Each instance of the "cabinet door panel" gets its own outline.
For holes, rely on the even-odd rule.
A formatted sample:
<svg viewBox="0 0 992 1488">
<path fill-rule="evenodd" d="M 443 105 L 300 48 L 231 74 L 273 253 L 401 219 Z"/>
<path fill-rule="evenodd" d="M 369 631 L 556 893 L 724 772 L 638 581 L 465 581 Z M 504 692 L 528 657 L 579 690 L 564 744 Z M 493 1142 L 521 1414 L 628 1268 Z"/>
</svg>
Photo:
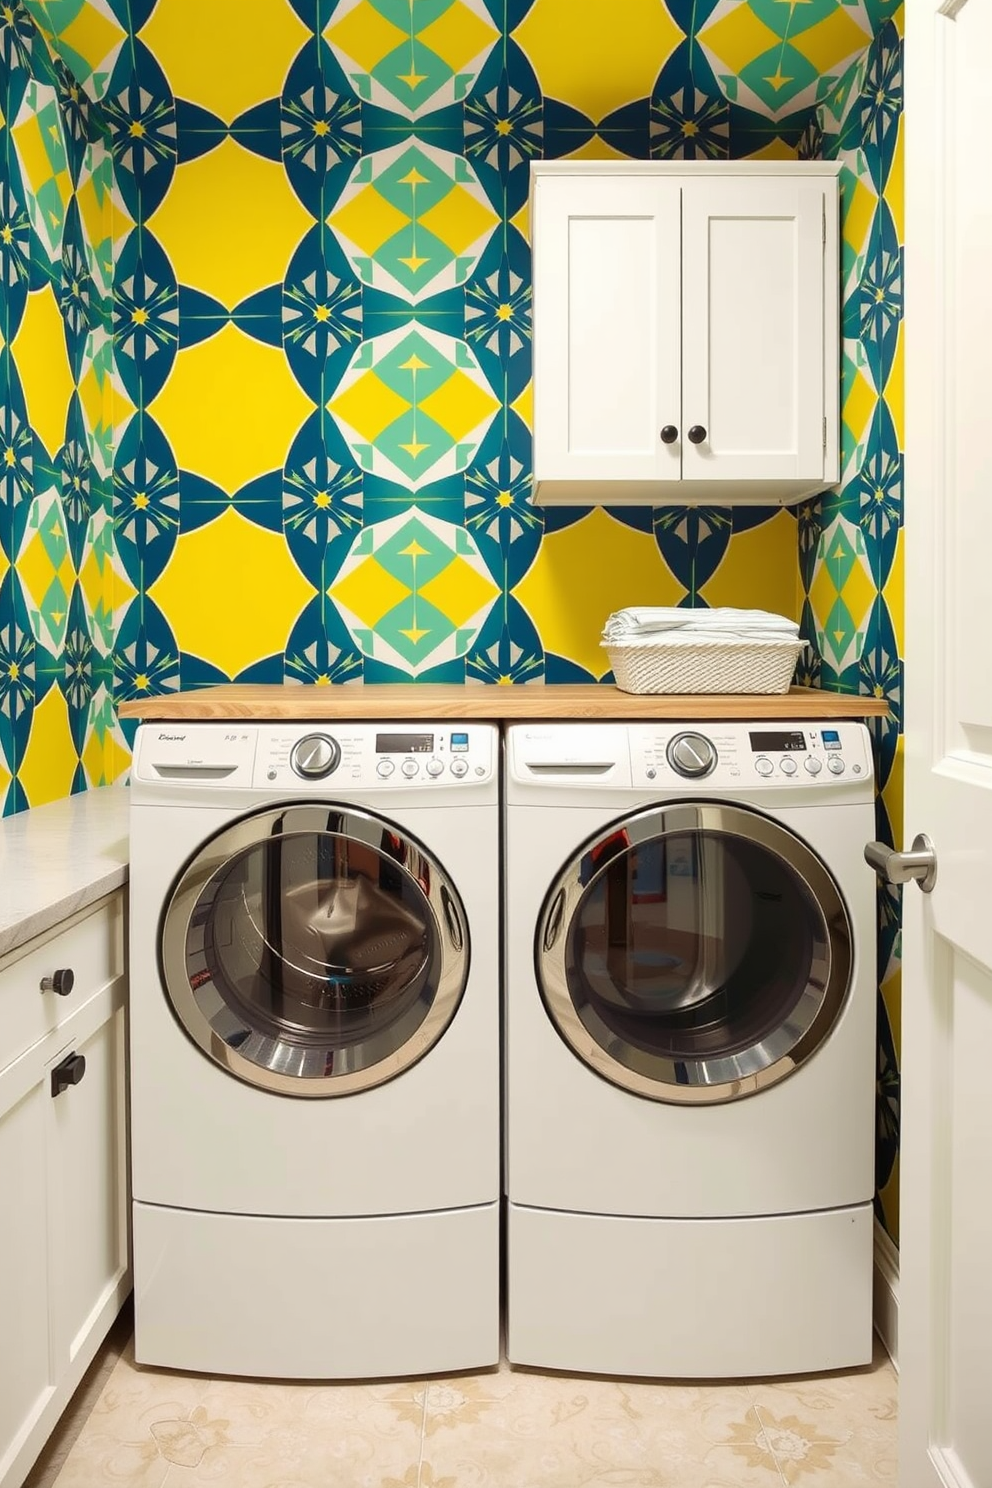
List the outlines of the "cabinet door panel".
<svg viewBox="0 0 992 1488">
<path fill-rule="evenodd" d="M 72 1041 L 61 1048 L 51 1067 L 73 1052 L 85 1058 L 85 1073 L 79 1083 L 50 1098 L 50 1199 L 53 1221 L 53 1245 L 59 1355 L 70 1363 L 90 1341 L 93 1324 L 127 1268 L 124 1102 L 125 1017 L 121 1003 L 121 982 L 93 998 L 62 1030 Z"/>
<path fill-rule="evenodd" d="M 684 480 L 821 478 L 824 468 L 824 189 L 822 183 L 784 180 L 761 181 L 687 182 L 683 190 L 683 393 L 686 429 L 697 425 L 706 431 L 702 442 L 683 444 Z"/>
<path fill-rule="evenodd" d="M 49 1296 L 45 1159 L 46 1092 L 39 1061 L 33 1052 L 0 1074 L 0 1481 L 47 1402 L 55 1385 L 49 1331 Z"/>
<path fill-rule="evenodd" d="M 680 425 L 680 186 L 676 183 L 645 179 L 541 180 L 535 195 L 534 319 L 535 477 L 538 481 L 677 480 L 680 475 L 679 445 L 662 443 L 659 432 L 664 424 Z"/>
</svg>

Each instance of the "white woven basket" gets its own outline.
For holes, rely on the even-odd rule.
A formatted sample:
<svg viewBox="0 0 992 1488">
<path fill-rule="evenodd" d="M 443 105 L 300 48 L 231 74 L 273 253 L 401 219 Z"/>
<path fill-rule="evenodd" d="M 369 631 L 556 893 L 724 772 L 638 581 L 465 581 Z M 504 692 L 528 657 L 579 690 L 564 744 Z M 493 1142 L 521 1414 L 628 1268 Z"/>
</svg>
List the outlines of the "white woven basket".
<svg viewBox="0 0 992 1488">
<path fill-rule="evenodd" d="M 746 639 L 665 633 L 655 637 L 603 644 L 608 654 L 618 689 L 632 693 L 694 693 L 783 694 L 789 689 L 797 660 L 807 643 L 794 638 Z"/>
</svg>

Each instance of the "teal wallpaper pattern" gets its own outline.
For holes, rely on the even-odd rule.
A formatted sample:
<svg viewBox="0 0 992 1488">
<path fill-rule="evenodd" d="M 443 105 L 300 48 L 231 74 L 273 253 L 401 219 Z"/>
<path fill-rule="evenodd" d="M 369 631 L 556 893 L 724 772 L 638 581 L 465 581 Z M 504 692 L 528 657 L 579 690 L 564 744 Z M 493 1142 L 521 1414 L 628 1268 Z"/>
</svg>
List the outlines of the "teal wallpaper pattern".
<svg viewBox="0 0 992 1488">
<path fill-rule="evenodd" d="M 542 515 L 529 504 L 530 255 L 523 221 L 530 159 L 594 149 L 645 159 L 794 151 L 831 83 L 792 53 L 842 16 L 834 0 L 818 0 L 786 36 L 783 7 L 756 22 L 753 6 L 632 2 L 630 25 L 664 24 L 651 91 L 600 118 L 582 110 L 582 78 L 565 77 L 566 98 L 549 92 L 538 70 L 552 65 L 538 28 L 547 0 L 431 0 L 415 12 L 390 0 L 293 0 L 301 38 L 280 93 L 227 120 L 199 98 L 176 96 L 157 24 L 165 6 L 117 2 L 115 11 L 129 29 L 102 96 L 125 223 L 118 249 L 117 371 L 134 411 L 118 433 L 118 559 L 131 594 L 121 612 L 116 652 L 118 698 L 227 680 L 594 680 L 573 656 L 551 652 L 515 589 L 538 559 L 544 535 L 581 521 L 581 510 Z M 258 161 L 281 165 L 306 224 L 280 284 L 260 278 L 250 291 L 184 276 L 168 216 L 194 165 L 206 172 L 231 141 Z M 283 354 L 301 398 L 301 415 L 276 467 L 207 471 L 183 460 L 195 400 L 176 401 L 194 349 L 214 347 L 229 332 Z M 195 535 L 228 511 L 239 558 L 262 568 L 267 536 L 284 539 L 296 573 L 277 569 L 301 601 L 281 632 L 274 622 L 255 655 L 189 625 L 177 575 L 194 574 Z M 646 535 L 691 600 L 718 566 L 736 535 L 769 521 L 772 511 L 626 511 L 615 520 Z M 850 47 L 868 42 L 874 2 L 854 6 Z M 784 59 L 795 74 L 765 85 L 763 69 Z M 566 27 L 556 50 L 582 50 Z M 393 526 L 404 508 L 418 526 Z M 736 80 L 747 56 L 750 84 Z"/>
<path fill-rule="evenodd" d="M 902 40 L 895 20 L 882 25 L 865 55 L 851 68 L 819 110 L 807 146 L 811 154 L 842 161 L 843 239 L 842 478 L 838 487 L 799 509 L 800 568 L 804 587 L 803 631 L 811 642 L 811 660 L 801 671 L 800 680 L 829 690 L 885 697 L 891 717 L 871 720 L 877 777 L 876 836 L 901 846 L 904 670 L 901 648 L 904 600 L 902 557 L 904 467 L 901 439 L 903 414 L 902 71 Z M 901 985 L 901 890 L 878 883 L 878 1081 L 876 1161 L 876 1212 L 894 1239 L 898 1233 L 899 1064 L 894 1028 L 898 1026 Z"/>
<path fill-rule="evenodd" d="M 33 21 L 17 3 L 0 8 L 0 560 L 0 799 L 3 815 L 99 784 L 114 772 L 111 458 L 110 431 L 102 417 L 104 390 L 111 371 L 111 262 L 101 229 L 112 173 L 96 113 L 60 59 L 51 56 Z"/>
</svg>

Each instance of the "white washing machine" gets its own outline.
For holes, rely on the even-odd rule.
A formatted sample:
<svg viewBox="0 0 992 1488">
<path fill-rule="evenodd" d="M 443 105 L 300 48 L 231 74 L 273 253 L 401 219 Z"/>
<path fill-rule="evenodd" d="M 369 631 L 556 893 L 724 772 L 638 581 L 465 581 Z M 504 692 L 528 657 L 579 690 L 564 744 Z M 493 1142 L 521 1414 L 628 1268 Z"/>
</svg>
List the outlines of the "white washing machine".
<svg viewBox="0 0 992 1488">
<path fill-rule="evenodd" d="M 508 1246 L 508 1355 L 515 1364 L 624 1375 L 736 1377 L 833 1369 L 870 1361 L 875 1029 L 874 879 L 861 854 L 874 829 L 872 760 L 868 732 L 858 723 L 550 724 L 509 727 L 506 742 L 505 928 Z"/>
<path fill-rule="evenodd" d="M 138 731 L 131 777 L 131 1108 L 136 1360 L 140 1363 L 221 1374 L 330 1378 L 420 1374 L 493 1365 L 499 1355 L 499 735 L 492 725 L 423 723 L 311 725 L 231 722 L 144 726 Z"/>
</svg>

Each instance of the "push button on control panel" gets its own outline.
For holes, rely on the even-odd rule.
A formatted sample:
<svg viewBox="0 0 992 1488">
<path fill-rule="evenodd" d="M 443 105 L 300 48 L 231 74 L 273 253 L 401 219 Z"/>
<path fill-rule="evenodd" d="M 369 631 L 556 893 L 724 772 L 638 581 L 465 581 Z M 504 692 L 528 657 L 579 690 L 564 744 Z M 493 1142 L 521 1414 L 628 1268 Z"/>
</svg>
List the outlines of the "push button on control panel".
<svg viewBox="0 0 992 1488">
<path fill-rule="evenodd" d="M 772 776 L 774 770 L 774 766 L 771 760 L 767 757 L 761 756 L 755 760 L 755 769 L 758 774 L 764 777 Z"/>
<path fill-rule="evenodd" d="M 444 767 L 443 762 L 436 758 L 432 758 L 427 761 L 426 769 L 429 777 L 436 777 L 442 774 Z"/>
<path fill-rule="evenodd" d="M 836 755 L 832 755 L 828 760 L 827 764 L 830 772 L 835 775 L 840 775 L 844 773 L 845 769 L 845 763 L 843 759 Z"/>
<path fill-rule="evenodd" d="M 402 774 L 408 778 L 413 778 L 419 773 L 419 763 L 416 759 L 408 758 L 402 762 L 401 767 Z"/>
<path fill-rule="evenodd" d="M 452 774 L 459 778 L 463 777 L 467 774 L 469 766 L 467 761 L 463 758 L 457 758 L 452 760 L 450 767 Z"/>
<path fill-rule="evenodd" d="M 389 759 L 381 759 L 376 766 L 378 777 L 387 778 L 393 774 L 395 767 L 393 761 Z"/>
<path fill-rule="evenodd" d="M 789 757 L 782 759 L 780 767 L 783 774 L 790 776 L 795 775 L 797 770 L 797 765 L 795 760 Z"/>
<path fill-rule="evenodd" d="M 818 758 L 811 756 L 804 761 L 804 768 L 810 775 L 815 776 L 819 774 L 822 770 L 822 763 Z"/>
</svg>

